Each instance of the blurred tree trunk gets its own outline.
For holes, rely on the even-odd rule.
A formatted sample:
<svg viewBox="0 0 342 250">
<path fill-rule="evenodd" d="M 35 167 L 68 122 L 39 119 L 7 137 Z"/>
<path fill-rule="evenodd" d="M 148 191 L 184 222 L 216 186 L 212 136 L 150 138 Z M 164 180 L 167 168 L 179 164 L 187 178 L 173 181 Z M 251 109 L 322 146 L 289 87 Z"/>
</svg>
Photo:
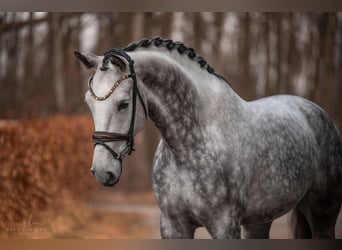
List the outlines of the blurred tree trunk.
<svg viewBox="0 0 342 250">
<path fill-rule="evenodd" d="M 132 30 L 133 34 L 132 40 L 131 42 L 140 40 L 142 39 L 144 34 L 143 35 L 144 27 L 144 13 L 139 12 L 135 14 L 133 21 L 133 26 Z"/>
<path fill-rule="evenodd" d="M 28 32 L 26 44 L 27 48 L 26 59 L 24 64 L 25 66 L 25 73 L 28 77 L 33 75 L 33 66 L 32 62 L 33 58 L 33 45 L 34 47 L 33 40 L 33 23 L 32 25 L 33 18 L 33 14 L 34 13 L 30 12 L 29 17 Z"/>
<path fill-rule="evenodd" d="M 76 13 L 72 16 L 66 17 L 64 21 L 67 25 L 69 27 L 68 32 L 64 35 L 63 40 L 64 62 L 63 66 L 64 75 L 70 76 L 65 79 L 66 85 L 65 84 L 66 106 L 66 110 L 70 113 L 74 113 L 78 111 L 79 105 L 82 101 L 84 99 L 82 90 L 85 89 L 81 86 L 84 84 L 81 79 L 81 66 L 79 62 L 73 58 L 73 51 L 77 50 L 80 46 L 78 33 L 80 35 L 81 27 L 81 22 L 79 14 Z"/>
<path fill-rule="evenodd" d="M 279 13 L 266 13 L 265 18 L 265 35 L 266 43 L 265 41 L 266 47 L 266 73 L 265 71 L 266 77 L 266 95 L 273 95 L 280 92 L 280 88 L 281 72 L 282 42 L 280 41 L 280 37 L 277 36 L 282 34 L 281 28 L 281 24 L 280 20 Z"/>
<path fill-rule="evenodd" d="M 202 43 L 206 36 L 206 25 L 203 19 L 202 14 L 201 12 L 195 12 L 193 15 L 193 31 L 194 29 L 193 38 L 193 46 L 195 50 L 199 53 L 203 52 L 202 51 Z"/>
<path fill-rule="evenodd" d="M 21 79 L 21 85 L 18 89 L 17 91 L 19 100 L 20 100 L 24 103 L 26 103 L 28 98 L 26 97 L 32 97 L 34 94 L 34 89 L 35 89 L 32 83 L 33 83 L 35 77 L 35 73 L 33 69 L 34 54 L 33 55 L 34 46 L 33 35 L 34 37 L 33 30 L 34 24 L 32 23 L 33 19 L 33 14 L 34 13 L 30 12 L 28 22 L 28 32 L 26 41 L 26 45 L 27 49 L 25 54 L 23 55 L 24 75 L 23 79 Z M 27 112 L 30 107 L 24 106 L 24 108 Z"/>
<path fill-rule="evenodd" d="M 314 84 L 309 96 L 310 99 L 318 102 L 320 98 L 320 94 L 319 92 L 321 79 L 323 72 L 322 61 L 325 55 L 325 43 L 327 27 L 329 15 L 328 13 L 322 13 L 324 14 L 320 14 L 319 19 L 318 25 L 319 29 L 318 28 L 319 35 L 318 44 L 319 52 L 317 58 L 316 57 L 315 69 Z"/>
<path fill-rule="evenodd" d="M 188 24 L 186 25 L 184 25 L 182 30 L 183 30 L 184 37 L 183 42 L 188 46 L 190 46 L 194 44 L 194 33 L 195 31 L 193 29 L 194 25 L 193 24 L 193 13 L 185 12 L 184 15 L 184 19 L 183 17 L 184 23 Z"/>
<path fill-rule="evenodd" d="M 4 110 L 8 110 L 9 116 L 14 116 L 14 111 L 19 111 L 20 115 L 22 114 L 20 107 L 21 105 L 17 95 L 18 83 L 17 79 L 18 55 L 18 29 L 12 29 L 9 34 L 10 39 L 8 39 L 8 45 L 7 43 L 8 50 L 6 68 L 6 74 L 5 81 L 6 85 L 3 90 L 6 94 Z M 12 13 L 12 17 L 10 22 L 13 24 L 16 23 L 16 19 L 17 13 Z M 14 102 L 10 100 L 14 98 Z M 12 106 L 10 109 L 6 107 Z"/>
<path fill-rule="evenodd" d="M 63 59 L 62 36 L 62 31 L 61 14 L 57 13 L 49 13 L 49 17 L 51 18 L 50 26 L 53 34 L 52 45 L 53 50 L 51 56 L 52 63 L 53 69 L 53 77 L 52 75 L 54 87 L 56 100 L 56 107 L 58 111 L 65 111 L 65 100 L 66 102 L 65 93 L 64 79 L 63 64 Z"/>
<path fill-rule="evenodd" d="M 39 98 L 39 102 L 35 106 L 40 106 L 40 114 L 42 117 L 53 114 L 56 112 L 55 92 L 54 87 L 54 83 L 52 78 L 54 69 L 53 68 L 53 61 L 51 56 L 53 52 L 52 42 L 53 36 L 50 24 L 48 17 L 44 23 L 49 27 L 42 40 L 41 44 L 35 45 L 35 51 L 32 52 L 36 55 L 40 54 L 41 58 L 36 61 L 43 65 L 49 65 L 49 67 L 45 67 L 43 71 L 39 71 L 39 75 L 37 83 L 42 93 L 36 93 Z M 38 51 L 36 48 L 40 48 Z M 32 33 L 35 35 L 35 32 Z M 37 71 L 36 69 L 33 71 Z"/>
<path fill-rule="evenodd" d="M 96 53 L 99 54 L 103 54 L 103 53 L 108 47 L 108 43 L 110 38 L 106 39 L 108 32 L 110 32 L 108 26 L 108 18 L 109 20 L 108 14 L 100 13 L 102 14 L 97 14 L 96 16 L 98 23 L 98 41 L 96 45 Z M 115 36 L 114 33 L 113 36 Z"/>
<path fill-rule="evenodd" d="M 239 82 L 241 94 L 245 99 L 250 100 L 253 98 L 253 88 L 251 83 L 250 72 L 250 64 L 249 60 L 250 54 L 250 13 L 240 13 L 239 23 L 241 28 L 238 34 L 239 38 L 239 45 L 240 43 L 239 50 L 239 68 L 240 82 Z"/>
<path fill-rule="evenodd" d="M 289 94 L 293 93 L 293 87 L 294 83 L 293 82 L 294 76 L 297 71 L 298 60 L 297 56 L 296 37 L 296 24 L 294 19 L 294 15 L 295 14 L 291 13 L 287 15 L 288 29 L 288 49 L 286 57 L 286 69 L 287 69 L 286 73 L 284 77 L 285 87 L 285 93 Z"/>
<path fill-rule="evenodd" d="M 0 54 L 4 54 L 6 50 L 5 46 L 3 45 L 5 44 L 4 39 L 4 34 L 5 33 L 1 32 L 3 26 L 4 26 L 6 15 L 7 14 L 5 11 L 4 13 L 0 14 Z M 1 70 L 0 71 L 0 88 L 3 89 L 2 83 L 4 79 L 3 78 L 3 71 L 5 67 L 5 66 L 1 59 L 0 62 L 0 69 L 3 69 Z M 1 98 L 2 100 L 1 94 L 0 97 L 0 106 L 4 106 L 2 104 Z M 0 115 L 2 115 L 2 111 L 0 109 Z"/>
<path fill-rule="evenodd" d="M 153 26 L 153 13 L 151 12 L 145 12 L 144 15 L 144 20 L 143 33 L 144 37 L 149 38 L 151 38 L 152 34 Z"/>
<path fill-rule="evenodd" d="M 102 39 L 98 41 L 100 43 L 104 42 L 103 50 L 100 52 L 103 53 L 112 48 L 118 47 L 117 42 L 117 40 L 120 35 L 118 30 L 119 24 L 119 17 L 120 13 L 108 13 L 106 16 L 106 30 L 102 33 Z"/>
<path fill-rule="evenodd" d="M 120 13 L 102 13 L 96 15 L 99 24 L 98 25 L 99 29 L 98 34 L 98 39 L 96 52 L 99 54 L 103 54 L 106 51 L 117 46 L 120 29 L 120 27 L 118 21 L 118 17 Z"/>
<path fill-rule="evenodd" d="M 288 94 L 287 90 L 288 92 L 287 86 L 289 85 L 288 80 L 289 82 L 288 73 L 289 67 L 288 63 L 288 59 L 290 47 L 290 15 L 292 14 L 286 13 L 282 13 L 280 18 L 281 20 L 279 24 L 280 25 L 281 41 L 278 41 L 278 50 L 280 47 L 281 51 L 279 57 L 280 55 L 280 61 L 278 67 L 278 72 L 280 73 L 279 78 L 278 87 L 279 93 L 281 93 Z"/>
<path fill-rule="evenodd" d="M 4 14 L 0 15 L 0 27 L 2 27 L 4 25 L 5 21 L 6 13 L 2 13 Z M 0 38 L 1 36 L 2 32 L 1 34 L 0 32 Z"/>
<path fill-rule="evenodd" d="M 136 13 L 119 13 L 118 15 L 117 24 L 113 24 L 117 26 L 116 39 L 115 47 L 124 47 L 130 43 L 133 42 L 133 22 L 135 14 Z"/>
<path fill-rule="evenodd" d="M 73 96 L 77 93 L 73 93 L 73 86 L 75 86 L 73 82 L 73 80 L 75 76 L 72 71 L 71 66 L 71 62 L 68 55 L 70 50 L 70 48 L 72 41 L 73 25 L 75 24 L 72 24 L 74 20 L 70 20 L 74 18 L 70 17 L 67 17 L 62 19 L 63 27 L 65 24 L 68 28 L 67 30 L 63 35 L 62 39 L 63 41 L 62 45 L 63 51 L 63 73 L 64 75 L 68 75 L 69 77 L 65 79 L 65 110 L 67 113 L 71 112 L 72 108 L 72 103 L 76 96 Z"/>
<path fill-rule="evenodd" d="M 159 19 L 161 30 L 160 35 L 161 33 L 161 37 L 168 39 L 170 39 L 171 32 L 173 20 L 173 13 L 171 12 L 165 12 L 160 15 Z"/>
<path fill-rule="evenodd" d="M 216 71 L 220 72 L 223 71 L 223 54 L 221 51 L 221 46 L 222 36 L 224 32 L 224 25 L 225 17 L 225 13 L 220 12 L 216 13 L 215 14 L 214 18 L 215 18 L 214 22 L 215 32 L 215 41 L 212 45 L 212 50 L 213 54 L 212 57 L 215 60 L 218 67 Z"/>
<path fill-rule="evenodd" d="M 265 95 L 267 96 L 271 95 L 272 91 L 271 92 L 270 74 L 269 76 L 270 68 L 270 64 L 271 66 L 270 59 L 270 37 L 269 39 L 270 33 L 270 20 L 269 13 L 267 13 L 265 14 L 264 27 L 264 33 L 266 49 L 266 57 L 265 76 L 266 81 L 265 90 Z"/>
<path fill-rule="evenodd" d="M 333 100 L 332 102 L 333 81 L 335 77 L 334 58 L 335 40 L 336 28 L 337 18 L 335 13 L 329 13 L 328 21 L 327 34 L 325 46 L 326 47 L 325 62 L 325 74 L 324 81 L 326 85 L 324 94 L 324 100 L 322 100 L 323 106 L 325 106 L 328 112 L 332 111 L 332 106 Z"/>
<path fill-rule="evenodd" d="M 277 88 L 276 92 L 279 93 L 281 92 L 281 87 L 283 84 L 282 71 L 283 51 L 283 33 L 282 24 L 283 18 L 281 13 L 277 13 L 276 17 L 275 15 L 276 20 L 276 24 L 277 42 L 277 60 L 276 64 L 277 68 L 277 78 L 276 80 Z"/>
<path fill-rule="evenodd" d="M 338 119 L 338 123 L 340 131 L 342 131 L 342 100 L 341 96 L 342 90 L 342 40 L 342 13 L 337 13 L 337 24 L 335 38 L 336 43 L 335 50 L 335 67 L 336 71 L 334 83 L 333 93 L 332 114 Z"/>
</svg>

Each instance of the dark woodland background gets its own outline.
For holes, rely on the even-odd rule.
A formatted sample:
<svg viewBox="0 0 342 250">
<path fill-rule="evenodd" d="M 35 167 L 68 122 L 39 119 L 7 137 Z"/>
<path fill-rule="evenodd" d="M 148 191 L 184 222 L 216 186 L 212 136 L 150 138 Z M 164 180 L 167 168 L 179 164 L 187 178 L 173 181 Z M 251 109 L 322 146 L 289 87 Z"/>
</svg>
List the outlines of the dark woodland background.
<svg viewBox="0 0 342 250">
<path fill-rule="evenodd" d="M 15 237 L 11 234 L 2 234 L 1 227 L 7 227 L 9 222 L 20 221 L 34 211 L 48 211 L 52 213 L 41 218 L 47 218 L 70 206 L 93 191 L 108 192 L 94 181 L 89 171 L 92 157 L 91 135 L 93 127 L 89 111 L 83 99 L 87 88 L 87 79 L 94 72 L 86 70 L 74 56 L 73 51 L 78 50 L 101 54 L 114 47 L 121 47 L 145 37 L 150 38 L 157 36 L 182 42 L 203 56 L 213 68 L 230 82 L 234 90 L 244 99 L 250 100 L 276 94 L 292 94 L 306 97 L 324 108 L 342 131 L 342 13 L 176 13 L 23 13 L 8 12 L 0 14 L 0 186 L 0 237 Z M 160 134 L 149 120 L 143 131 L 136 136 L 136 152 L 125 160 L 123 177 L 119 185 L 109 191 L 114 194 L 120 193 L 151 191 L 151 163 Z M 50 229 L 52 238 L 70 236 L 61 234 L 62 229 Z"/>
<path fill-rule="evenodd" d="M 342 13 L 95 13 L 1 13 L 0 18 L 0 36 L 1 42 L 0 57 L 0 118 L 43 117 L 61 112 L 73 114 L 88 112 L 82 100 L 86 89 L 86 80 L 90 72 L 85 72 L 73 55 L 74 50 L 88 50 L 94 53 L 101 54 L 113 47 L 121 47 L 144 37 L 158 36 L 179 40 L 196 49 L 216 70 L 228 79 L 238 94 L 248 100 L 275 94 L 294 94 L 306 97 L 316 102 L 329 112 L 341 127 L 341 105 L 342 99 L 338 97 L 342 92 Z"/>
</svg>

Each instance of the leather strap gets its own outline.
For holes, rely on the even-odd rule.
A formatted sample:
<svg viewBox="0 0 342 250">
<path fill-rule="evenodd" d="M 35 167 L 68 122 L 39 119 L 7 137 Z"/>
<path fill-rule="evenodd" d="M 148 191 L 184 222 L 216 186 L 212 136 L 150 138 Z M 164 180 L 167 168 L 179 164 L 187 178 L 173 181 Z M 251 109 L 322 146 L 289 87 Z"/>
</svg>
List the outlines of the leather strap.
<svg viewBox="0 0 342 250">
<path fill-rule="evenodd" d="M 102 131 L 95 131 L 92 136 L 93 140 L 105 142 L 121 141 L 125 141 L 129 139 L 128 136 L 129 135 L 124 134 L 114 133 Z"/>
<path fill-rule="evenodd" d="M 110 56 L 120 56 L 126 59 L 129 65 L 130 73 L 127 77 L 131 77 L 133 81 L 132 96 L 132 112 L 130 126 L 129 130 L 127 134 L 123 134 L 111 132 L 101 131 L 95 131 L 92 136 L 94 144 L 94 148 L 96 145 L 100 145 L 106 148 L 112 155 L 116 159 L 121 161 L 128 153 L 130 155 L 133 150 L 134 152 L 134 130 L 136 111 L 136 97 L 138 96 L 144 110 L 145 116 L 147 118 L 147 111 L 141 95 L 137 86 L 137 82 L 136 75 L 134 67 L 134 62 L 128 54 L 121 49 L 113 49 L 105 53 L 104 56 L 102 68 L 105 69 L 106 62 L 108 63 Z M 125 149 L 119 154 L 117 153 L 105 143 L 107 142 L 114 142 L 116 141 L 127 141 L 127 145 Z"/>
</svg>

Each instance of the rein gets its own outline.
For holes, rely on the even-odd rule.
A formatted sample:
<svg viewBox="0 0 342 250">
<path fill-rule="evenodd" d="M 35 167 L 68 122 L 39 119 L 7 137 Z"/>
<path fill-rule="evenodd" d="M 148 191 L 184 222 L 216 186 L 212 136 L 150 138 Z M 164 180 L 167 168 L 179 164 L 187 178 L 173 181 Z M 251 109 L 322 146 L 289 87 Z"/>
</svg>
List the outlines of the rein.
<svg viewBox="0 0 342 250">
<path fill-rule="evenodd" d="M 96 96 L 92 88 L 92 76 L 89 80 L 88 84 L 90 92 L 93 98 L 98 101 L 102 101 L 107 99 L 114 91 L 119 85 L 123 81 L 128 78 L 132 78 L 133 82 L 132 99 L 132 112 L 130 126 L 129 130 L 127 134 L 123 134 L 119 133 L 102 131 L 95 131 L 92 137 L 95 148 L 98 144 L 102 146 L 111 153 L 114 159 L 121 161 L 128 154 L 129 156 L 133 150 L 134 152 L 134 130 L 136 110 L 136 100 L 138 96 L 143 107 L 145 113 L 145 117 L 147 117 L 147 111 L 138 88 L 137 83 L 136 75 L 134 67 L 134 62 L 128 54 L 121 49 L 112 49 L 104 54 L 103 64 L 100 70 L 104 70 L 108 69 L 105 66 L 111 56 L 119 56 L 125 58 L 127 61 L 129 66 L 130 74 L 121 76 L 112 86 L 108 93 L 101 97 Z M 117 141 L 126 141 L 127 145 L 123 151 L 119 153 L 115 152 L 115 151 L 105 143 L 110 142 L 115 142 Z"/>
</svg>

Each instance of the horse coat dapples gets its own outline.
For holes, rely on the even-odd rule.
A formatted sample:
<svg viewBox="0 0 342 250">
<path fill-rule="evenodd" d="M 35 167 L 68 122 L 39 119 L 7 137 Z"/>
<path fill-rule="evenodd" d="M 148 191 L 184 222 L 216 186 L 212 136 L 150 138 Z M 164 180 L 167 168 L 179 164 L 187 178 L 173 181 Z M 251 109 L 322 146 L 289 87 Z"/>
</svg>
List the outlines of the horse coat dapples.
<svg viewBox="0 0 342 250">
<path fill-rule="evenodd" d="M 94 68 L 96 72 L 90 83 L 90 90 L 86 94 L 86 101 L 92 113 L 95 125 L 94 140 L 95 144 L 92 171 L 97 180 L 104 185 L 112 186 L 119 180 L 122 170 L 122 158 L 133 149 L 134 135 L 142 129 L 148 115 L 160 131 L 161 139 L 153 162 L 153 188 L 161 213 L 161 234 L 163 238 L 193 238 L 196 227 L 205 227 L 213 238 L 267 238 L 273 220 L 293 209 L 294 237 L 299 238 L 333 238 L 335 224 L 341 207 L 342 191 L 342 144 L 340 135 L 332 120 L 322 108 L 304 98 L 287 95 L 272 96 L 249 102 L 239 97 L 227 82 L 210 67 L 205 60 L 183 44 L 159 38 L 153 38 L 134 43 L 125 48 L 109 51 L 103 56 L 75 52 L 76 56 L 89 68 Z"/>
</svg>

